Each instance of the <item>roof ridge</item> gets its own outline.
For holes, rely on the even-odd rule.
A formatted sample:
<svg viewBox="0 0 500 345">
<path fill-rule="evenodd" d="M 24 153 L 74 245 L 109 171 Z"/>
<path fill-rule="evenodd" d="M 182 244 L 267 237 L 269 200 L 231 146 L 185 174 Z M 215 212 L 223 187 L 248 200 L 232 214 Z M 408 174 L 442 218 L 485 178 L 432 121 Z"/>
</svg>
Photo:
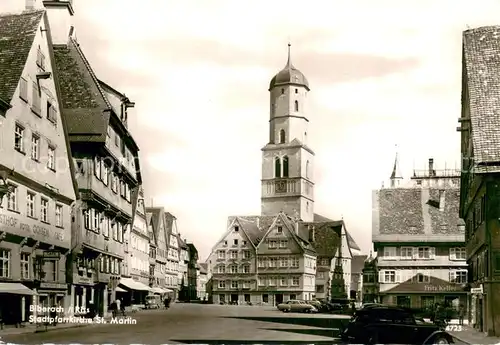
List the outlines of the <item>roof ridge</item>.
<svg viewBox="0 0 500 345">
<path fill-rule="evenodd" d="M 69 37 L 70 40 L 79 54 L 83 61 L 96 86 L 100 93 L 109 110 L 112 110 L 112 107 L 101 86 L 99 82 L 99 80 L 95 74 L 88 60 L 80 47 L 79 43 L 73 38 Z"/>
</svg>

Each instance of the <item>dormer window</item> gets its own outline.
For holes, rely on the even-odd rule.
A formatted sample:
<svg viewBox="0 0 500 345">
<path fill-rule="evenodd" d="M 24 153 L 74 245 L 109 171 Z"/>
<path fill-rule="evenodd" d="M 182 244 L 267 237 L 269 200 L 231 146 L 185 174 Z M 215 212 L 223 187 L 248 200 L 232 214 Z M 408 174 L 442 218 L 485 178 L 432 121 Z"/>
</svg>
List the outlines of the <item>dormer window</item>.
<svg viewBox="0 0 500 345">
<path fill-rule="evenodd" d="M 238 232 L 239 230 L 239 226 L 235 226 L 234 229 L 235 232 Z"/>
</svg>

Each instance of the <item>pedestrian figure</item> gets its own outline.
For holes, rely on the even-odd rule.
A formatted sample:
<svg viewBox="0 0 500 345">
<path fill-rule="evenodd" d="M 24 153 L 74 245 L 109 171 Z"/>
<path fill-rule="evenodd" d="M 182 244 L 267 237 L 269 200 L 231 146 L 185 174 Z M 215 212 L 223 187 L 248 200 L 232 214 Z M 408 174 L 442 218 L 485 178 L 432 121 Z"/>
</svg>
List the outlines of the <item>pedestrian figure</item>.
<svg viewBox="0 0 500 345">
<path fill-rule="evenodd" d="M 118 297 L 115 302 L 116 304 L 116 313 L 118 316 L 118 313 L 122 313 L 123 316 L 124 314 L 124 310 L 120 299 Z"/>
<path fill-rule="evenodd" d="M 463 304 L 460 304 L 458 312 L 459 320 L 459 325 L 463 325 L 464 318 L 465 314 L 465 308 Z"/>
<path fill-rule="evenodd" d="M 446 325 L 446 317 L 444 308 L 438 303 L 436 305 L 433 322 L 438 326 L 443 329 Z"/>
<path fill-rule="evenodd" d="M 169 296 L 167 299 L 167 303 L 166 308 L 168 309 L 170 307 L 171 299 Z"/>
<path fill-rule="evenodd" d="M 117 316 L 117 304 L 116 302 L 112 302 L 110 305 L 110 310 L 111 308 L 113 318 L 116 318 Z"/>
</svg>

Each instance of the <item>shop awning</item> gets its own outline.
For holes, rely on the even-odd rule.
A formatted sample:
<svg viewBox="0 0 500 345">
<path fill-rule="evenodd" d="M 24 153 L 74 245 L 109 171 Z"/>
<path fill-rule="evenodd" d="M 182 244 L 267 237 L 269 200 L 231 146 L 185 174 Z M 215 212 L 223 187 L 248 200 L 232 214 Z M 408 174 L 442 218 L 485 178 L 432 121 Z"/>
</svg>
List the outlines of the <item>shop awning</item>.
<svg viewBox="0 0 500 345">
<path fill-rule="evenodd" d="M 142 291 L 151 291 L 151 288 L 141 283 L 130 278 L 121 278 L 120 283 L 122 285 L 129 289 L 133 290 Z"/>
<path fill-rule="evenodd" d="M 163 289 L 158 287 L 154 287 L 150 290 L 154 293 L 159 294 L 163 294 L 167 292 Z"/>
<path fill-rule="evenodd" d="M 164 288 L 164 291 L 167 293 L 173 292 L 173 290 L 166 288 Z"/>
<path fill-rule="evenodd" d="M 118 292 L 127 292 L 127 291 L 119 287 L 116 287 L 115 291 Z"/>
<path fill-rule="evenodd" d="M 37 295 L 36 292 L 28 288 L 24 285 L 20 283 L 0 283 L 0 293 L 16 294 L 21 295 L 30 295 L 32 296 Z"/>
</svg>

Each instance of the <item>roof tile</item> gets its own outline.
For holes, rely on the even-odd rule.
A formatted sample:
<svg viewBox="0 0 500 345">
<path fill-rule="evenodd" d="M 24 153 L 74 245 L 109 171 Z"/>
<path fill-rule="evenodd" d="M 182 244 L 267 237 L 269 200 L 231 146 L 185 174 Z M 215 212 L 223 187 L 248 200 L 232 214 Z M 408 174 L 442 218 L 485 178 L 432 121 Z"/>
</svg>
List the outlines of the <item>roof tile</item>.
<svg viewBox="0 0 500 345">
<path fill-rule="evenodd" d="M 465 67 L 465 77 L 468 94 L 469 104 L 473 146 L 475 163 L 487 163 L 500 162 L 500 45 L 500 26 L 487 26 L 469 30 L 463 32 L 463 63 Z"/>
<path fill-rule="evenodd" d="M 83 53 L 76 42 L 71 39 L 67 45 L 58 45 L 54 46 L 55 68 L 59 78 L 61 94 L 61 102 L 67 121 L 69 135 L 71 141 L 97 141 L 101 142 L 106 140 L 107 130 L 110 115 L 109 110 L 110 108 L 109 103 L 102 90 L 90 66 Z"/>
<path fill-rule="evenodd" d="M 382 189 L 377 191 L 378 205 L 378 220 L 378 229 L 380 234 L 417 235 L 423 235 L 427 234 L 440 235 L 440 234 L 449 235 L 462 234 L 464 230 L 458 227 L 464 222 L 459 218 L 458 210 L 459 206 L 460 191 L 459 188 L 450 188 L 444 189 L 444 207 L 440 210 L 440 196 L 443 190 L 436 188 L 396 188 L 394 189 Z"/>
<path fill-rule="evenodd" d="M 0 89 L 0 99 L 10 104 L 10 102 L 19 82 L 23 70 L 33 43 L 40 21 L 45 11 L 43 10 L 27 11 L 15 14 L 4 14 L 0 15 L 0 72 L 1 76 Z"/>
</svg>

